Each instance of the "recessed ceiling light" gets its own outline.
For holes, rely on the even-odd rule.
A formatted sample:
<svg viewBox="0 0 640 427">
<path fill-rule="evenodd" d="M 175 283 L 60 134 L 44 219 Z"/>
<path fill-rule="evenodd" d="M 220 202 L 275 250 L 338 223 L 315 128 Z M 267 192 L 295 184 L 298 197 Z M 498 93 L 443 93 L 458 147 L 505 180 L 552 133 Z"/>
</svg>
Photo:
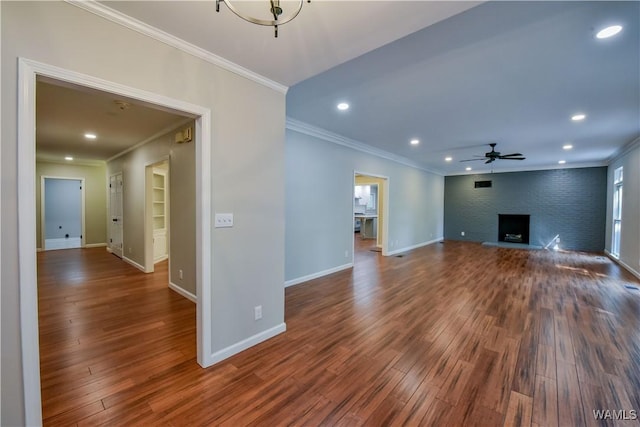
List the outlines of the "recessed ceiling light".
<svg viewBox="0 0 640 427">
<path fill-rule="evenodd" d="M 344 111 L 348 109 L 349 109 L 349 104 L 345 102 L 342 102 L 338 104 L 337 107 L 339 110 Z"/>
<path fill-rule="evenodd" d="M 585 119 L 586 117 L 586 115 L 581 113 L 580 114 L 576 114 L 571 117 L 571 120 L 574 121 L 581 121 Z"/>
<path fill-rule="evenodd" d="M 445 161 L 449 162 L 452 161 L 452 157 L 448 156 L 450 157 L 446 157 L 445 160 Z"/>
<path fill-rule="evenodd" d="M 562 148 L 565 150 L 571 150 L 573 147 L 573 145 L 569 144 L 565 144 Z"/>
<path fill-rule="evenodd" d="M 470 171 L 473 169 L 470 167 L 466 167 L 465 169 L 466 171 Z"/>
<path fill-rule="evenodd" d="M 560 164 L 564 164 L 567 162 L 565 160 L 561 160 L 557 162 Z"/>
<path fill-rule="evenodd" d="M 74 158 L 70 156 L 66 156 L 65 159 L 65 160 L 70 161 L 74 160 L 72 159 Z"/>
<path fill-rule="evenodd" d="M 417 145 L 421 142 L 417 139 L 411 139 L 410 142 L 411 145 Z"/>
<path fill-rule="evenodd" d="M 605 28 L 601 30 L 596 34 L 596 38 L 601 39 L 603 39 L 611 37 L 617 34 L 622 30 L 622 26 L 618 25 L 614 25 Z"/>
<path fill-rule="evenodd" d="M 96 134 L 90 133 L 85 133 L 84 136 L 86 139 L 90 139 L 93 140 L 97 138 Z"/>
</svg>

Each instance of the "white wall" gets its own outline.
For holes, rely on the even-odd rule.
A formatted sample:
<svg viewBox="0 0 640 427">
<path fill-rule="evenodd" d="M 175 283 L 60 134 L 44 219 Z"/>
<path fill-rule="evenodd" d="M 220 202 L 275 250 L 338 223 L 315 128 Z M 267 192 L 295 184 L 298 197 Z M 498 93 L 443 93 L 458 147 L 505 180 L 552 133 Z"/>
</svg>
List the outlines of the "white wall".
<svg viewBox="0 0 640 427">
<path fill-rule="evenodd" d="M 354 224 L 353 219 L 353 193 L 354 171 L 389 177 L 388 251 L 392 252 L 416 246 L 441 238 L 443 233 L 444 177 L 437 175 L 288 129 L 286 135 L 286 183 L 285 276 L 288 284 L 296 283 L 301 279 L 339 268 L 352 262 Z"/>
<path fill-rule="evenodd" d="M 608 168 L 606 246 L 606 251 L 611 252 L 613 189 L 613 175 L 616 168 L 623 166 L 623 189 L 622 212 L 622 229 L 619 261 L 640 278 L 640 139 L 637 139 L 626 153 L 612 162 Z"/>
<path fill-rule="evenodd" d="M 213 211 L 235 213 L 235 227 L 230 229 L 213 229 L 212 234 L 212 258 L 204 261 L 210 264 L 212 273 L 211 343 L 214 352 L 222 351 L 246 339 L 284 326 L 284 154 L 285 96 L 283 92 L 266 86 L 64 2 L 0 2 L 2 71 L 2 146 L 1 188 L 2 282 L 1 425 L 25 425 L 25 409 L 23 389 L 18 276 L 18 185 L 17 150 L 18 58 L 23 57 L 208 108 L 212 113 L 211 159 L 205 159 L 212 173 L 212 192 L 199 196 L 211 198 Z M 264 317 L 257 323 L 253 318 L 253 308 L 262 304 Z"/>
</svg>

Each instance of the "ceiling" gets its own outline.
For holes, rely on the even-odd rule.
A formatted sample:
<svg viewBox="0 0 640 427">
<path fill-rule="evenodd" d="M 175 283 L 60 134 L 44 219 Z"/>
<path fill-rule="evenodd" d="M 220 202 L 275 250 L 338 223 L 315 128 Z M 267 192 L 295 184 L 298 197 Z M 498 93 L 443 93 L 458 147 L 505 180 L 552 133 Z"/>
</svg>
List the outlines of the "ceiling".
<svg viewBox="0 0 640 427">
<path fill-rule="evenodd" d="M 245 23 L 222 4 L 220 13 L 215 12 L 215 1 L 113 1 L 100 3 L 119 13 L 126 14 L 290 88 L 287 95 L 287 117 L 408 159 L 419 166 L 443 175 L 559 167 L 558 160 L 566 160 L 566 167 L 604 164 L 616 151 L 640 135 L 640 2 L 523 2 L 333 1 L 313 0 L 292 23 L 280 26 L 278 39 L 273 37 L 273 29 Z M 104 120 L 102 145 L 95 143 L 92 152 L 103 159 L 185 118 L 157 115 L 157 126 L 123 132 L 114 120 L 123 120 L 128 111 L 118 111 L 110 96 L 89 100 L 97 94 L 84 91 L 71 104 L 64 127 L 60 117 L 47 124 L 38 122 L 39 153 L 46 148 L 53 155 L 73 139 L 64 129 L 78 137 L 97 117 Z M 520 152 L 528 159 L 521 161 L 499 160 L 487 166 L 483 161 L 458 162 L 489 151 L 488 142 L 498 142 L 497 150 L 506 153 Z M 50 93 L 38 89 L 38 101 L 48 105 L 50 115 L 58 114 L 71 94 L 57 94 L 62 88 L 52 87 Z M 618 36 L 605 40 L 594 39 L 595 30 L 613 21 L 625 27 Z M 339 101 L 349 102 L 351 108 L 343 113 L 334 108 Z M 571 122 L 570 117 L 580 111 L 588 116 L 583 122 Z M 90 147 L 80 137 L 75 147 Z M 568 152 L 561 147 L 568 142 L 575 147 Z M 408 143 L 413 137 L 421 141 L 415 147 Z M 93 119 L 85 117 L 95 108 Z M 149 114 L 163 113 L 147 108 Z M 152 121 L 134 120 L 138 124 Z"/>
<path fill-rule="evenodd" d="M 36 143 L 38 159 L 59 162 L 69 155 L 78 163 L 89 163 L 97 161 L 105 161 L 163 131 L 169 131 L 185 121 L 187 117 L 147 106 L 135 101 L 96 90 L 91 90 L 73 85 L 40 78 L 37 82 L 36 93 Z M 96 134 L 96 139 L 86 139 L 85 133 Z"/>
</svg>

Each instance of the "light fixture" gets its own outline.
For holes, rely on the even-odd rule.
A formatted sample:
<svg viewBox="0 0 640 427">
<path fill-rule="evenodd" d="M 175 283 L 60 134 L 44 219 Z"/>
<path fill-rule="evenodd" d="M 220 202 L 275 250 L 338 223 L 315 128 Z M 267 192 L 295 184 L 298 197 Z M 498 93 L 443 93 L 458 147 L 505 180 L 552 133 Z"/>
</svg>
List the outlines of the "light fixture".
<svg viewBox="0 0 640 427">
<path fill-rule="evenodd" d="M 622 26 L 618 25 L 612 25 L 614 26 L 609 26 L 601 30 L 596 34 L 596 38 L 601 39 L 603 39 L 611 37 L 617 34 L 622 30 Z"/>
<path fill-rule="evenodd" d="M 411 139 L 410 142 L 411 145 L 417 145 L 421 142 L 417 139 Z"/>
<path fill-rule="evenodd" d="M 566 162 L 566 160 L 561 160 L 557 162 L 560 164 L 565 164 Z"/>
<path fill-rule="evenodd" d="M 342 102 L 338 104 L 337 105 L 338 110 L 344 111 L 349 109 L 350 105 L 349 104 L 345 102 Z"/>
<path fill-rule="evenodd" d="M 241 0 L 216 0 L 216 12 L 220 12 L 220 3 L 223 2 L 235 15 L 248 22 L 264 26 L 274 26 L 274 34 L 277 39 L 278 35 L 278 26 L 283 25 L 293 20 L 300 12 L 303 6 L 304 0 L 298 0 L 297 4 L 293 11 L 286 16 L 281 17 L 284 11 L 280 4 L 280 0 L 271 0 L 263 2 L 268 8 L 269 14 L 273 16 L 273 19 L 262 19 L 247 15 L 237 8 L 234 3 Z M 307 0 L 307 4 L 311 2 L 311 0 Z"/>
<path fill-rule="evenodd" d="M 445 161 L 450 162 L 452 161 L 452 157 L 448 156 L 450 157 L 446 157 L 445 160 Z"/>
<path fill-rule="evenodd" d="M 73 159 L 74 158 L 70 156 L 66 156 L 64 159 L 68 161 L 72 161 Z"/>
<path fill-rule="evenodd" d="M 470 171 L 473 169 L 470 167 L 466 167 L 465 169 L 466 171 Z"/>
<path fill-rule="evenodd" d="M 580 113 L 572 116 L 571 119 L 573 121 L 581 121 L 585 119 L 586 117 L 586 115 L 582 113 Z"/>
<path fill-rule="evenodd" d="M 573 147 L 574 146 L 570 144 L 566 144 L 561 147 L 565 150 L 571 150 Z"/>
<path fill-rule="evenodd" d="M 86 139 L 95 140 L 97 137 L 97 135 L 92 133 L 85 133 L 84 136 Z"/>
</svg>

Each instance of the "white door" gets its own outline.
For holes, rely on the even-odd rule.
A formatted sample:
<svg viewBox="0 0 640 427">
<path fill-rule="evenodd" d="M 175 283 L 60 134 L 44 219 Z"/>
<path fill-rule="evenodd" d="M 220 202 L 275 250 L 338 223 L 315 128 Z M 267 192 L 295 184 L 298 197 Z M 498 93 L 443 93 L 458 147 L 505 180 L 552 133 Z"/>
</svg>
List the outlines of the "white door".
<svg viewBox="0 0 640 427">
<path fill-rule="evenodd" d="M 110 239 L 109 246 L 112 252 L 122 259 L 123 251 L 123 183 L 122 174 L 120 173 L 111 176 L 109 181 L 110 193 Z"/>
</svg>

